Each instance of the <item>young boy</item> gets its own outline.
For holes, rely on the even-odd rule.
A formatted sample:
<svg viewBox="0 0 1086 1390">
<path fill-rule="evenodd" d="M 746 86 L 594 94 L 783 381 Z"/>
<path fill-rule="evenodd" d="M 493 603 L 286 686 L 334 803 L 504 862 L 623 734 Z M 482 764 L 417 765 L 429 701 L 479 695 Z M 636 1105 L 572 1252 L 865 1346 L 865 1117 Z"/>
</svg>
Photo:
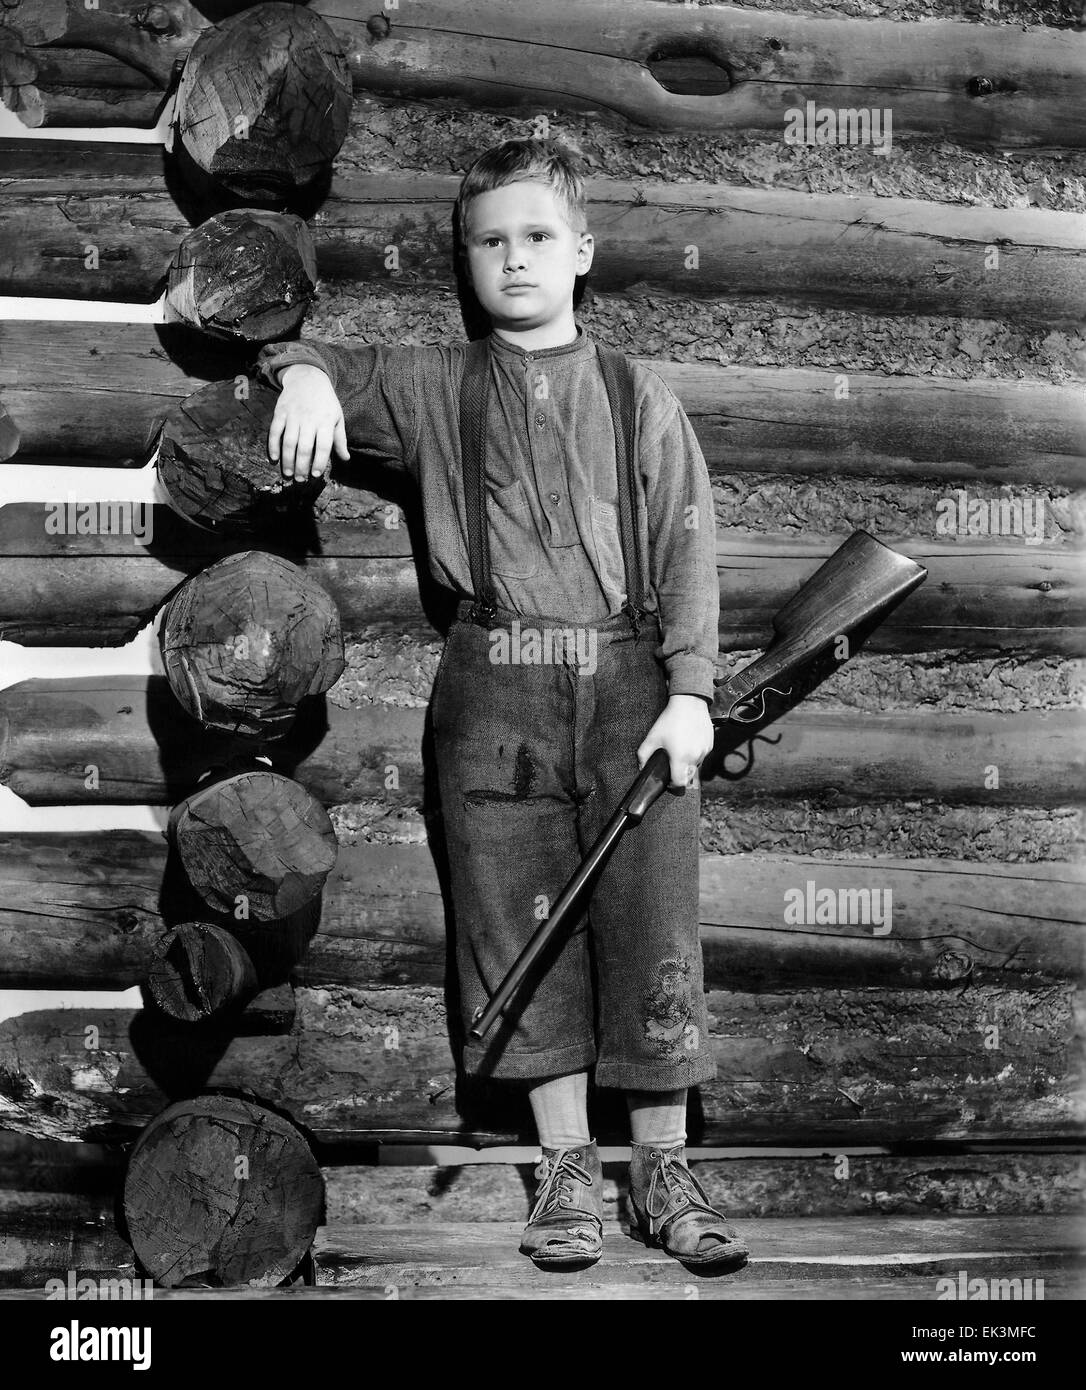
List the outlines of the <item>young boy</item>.
<svg viewBox="0 0 1086 1390">
<path fill-rule="evenodd" d="M 420 486 L 433 575 L 462 596 L 441 657 L 431 701 L 442 814 L 447 833 L 464 1027 L 501 981 L 654 749 L 667 750 L 673 786 L 621 842 L 595 888 L 588 910 L 522 1005 L 514 1006 L 486 1041 L 464 1047 L 466 1071 L 526 1082 L 542 1148 L 540 1184 L 520 1249 L 544 1268 L 585 1267 L 602 1251 L 602 1175 L 586 1111 L 587 1077 L 626 1090 L 632 1137 L 630 1195 L 642 1237 L 693 1267 L 741 1264 L 748 1251 L 684 1164 L 686 1089 L 713 1076 L 698 930 L 699 765 L 714 743 L 711 719 L 719 610 L 712 497 L 706 466 L 686 416 L 663 380 L 632 362 L 632 398 L 622 405 L 622 375 L 574 319 L 573 288 L 593 263 L 582 176 L 575 154 L 555 141 L 520 138 L 483 153 L 464 178 L 455 208 L 462 266 L 493 331 L 477 346 L 340 348 L 308 341 L 269 344 L 259 353 L 258 374 L 281 389 L 267 444 L 287 479 L 321 475 L 351 445 L 404 466 Z"/>
</svg>

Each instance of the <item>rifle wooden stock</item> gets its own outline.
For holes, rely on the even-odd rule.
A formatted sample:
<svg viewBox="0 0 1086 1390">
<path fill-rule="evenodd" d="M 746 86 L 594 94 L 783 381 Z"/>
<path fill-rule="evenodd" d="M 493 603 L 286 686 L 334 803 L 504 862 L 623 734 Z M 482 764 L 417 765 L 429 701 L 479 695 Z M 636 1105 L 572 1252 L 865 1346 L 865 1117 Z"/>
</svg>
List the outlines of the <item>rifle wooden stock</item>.
<svg viewBox="0 0 1086 1390">
<path fill-rule="evenodd" d="M 772 692 L 787 699 L 800 673 L 830 657 L 838 666 L 848 659 L 877 625 L 927 577 L 926 569 L 860 530 L 853 533 L 783 607 L 773 620 L 775 638 L 765 653 L 720 686 L 715 702 L 725 712 L 712 718 L 718 730 L 732 722 L 748 725 L 767 718 L 766 697 Z M 590 882 L 599 875 L 628 826 L 639 822 L 670 783 L 670 760 L 665 750 L 657 748 L 640 771 L 610 821 L 487 1004 L 475 1014 L 468 1034 L 481 1040 L 506 1009 L 533 965 L 573 914 Z"/>
</svg>

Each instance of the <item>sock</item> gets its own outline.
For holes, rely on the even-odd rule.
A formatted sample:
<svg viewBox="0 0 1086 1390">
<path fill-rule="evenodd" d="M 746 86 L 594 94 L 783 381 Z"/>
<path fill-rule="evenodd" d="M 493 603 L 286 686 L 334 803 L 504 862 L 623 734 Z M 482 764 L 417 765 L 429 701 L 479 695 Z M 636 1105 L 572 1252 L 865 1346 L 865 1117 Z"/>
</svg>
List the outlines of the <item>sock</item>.
<svg viewBox="0 0 1086 1390">
<path fill-rule="evenodd" d="M 669 1092 L 628 1091 L 626 1095 L 632 1141 L 639 1144 L 649 1144 L 669 1147 L 686 1141 L 686 1116 L 687 1090 L 683 1089 Z"/>
<path fill-rule="evenodd" d="M 587 1071 L 553 1078 L 534 1085 L 529 1091 L 529 1098 L 541 1145 L 547 1149 L 575 1148 L 592 1142 L 589 1130 L 587 1114 Z"/>
</svg>

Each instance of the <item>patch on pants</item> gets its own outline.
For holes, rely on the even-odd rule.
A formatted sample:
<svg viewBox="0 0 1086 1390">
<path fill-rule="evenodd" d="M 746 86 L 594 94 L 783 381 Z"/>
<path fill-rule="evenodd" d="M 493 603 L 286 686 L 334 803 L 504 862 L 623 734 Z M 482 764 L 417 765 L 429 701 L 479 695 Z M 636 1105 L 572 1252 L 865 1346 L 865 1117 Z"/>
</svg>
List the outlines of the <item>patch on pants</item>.
<svg viewBox="0 0 1086 1390">
<path fill-rule="evenodd" d="M 464 793 L 467 804 L 478 805 L 500 802 L 521 801 L 534 797 L 539 770 L 527 743 L 521 743 L 517 749 L 513 760 L 511 790 L 471 789 Z M 508 767 L 508 761 L 505 757 L 505 745 L 499 745 L 498 754 L 503 770 Z"/>
<path fill-rule="evenodd" d="M 691 964 L 684 958 L 662 960 L 656 970 L 656 983 L 644 996 L 645 1017 L 643 1024 L 644 1036 L 660 1058 L 681 1058 L 683 1054 L 697 1051 L 700 1040 L 698 1027 L 690 1021 L 692 1006 L 690 978 Z"/>
</svg>

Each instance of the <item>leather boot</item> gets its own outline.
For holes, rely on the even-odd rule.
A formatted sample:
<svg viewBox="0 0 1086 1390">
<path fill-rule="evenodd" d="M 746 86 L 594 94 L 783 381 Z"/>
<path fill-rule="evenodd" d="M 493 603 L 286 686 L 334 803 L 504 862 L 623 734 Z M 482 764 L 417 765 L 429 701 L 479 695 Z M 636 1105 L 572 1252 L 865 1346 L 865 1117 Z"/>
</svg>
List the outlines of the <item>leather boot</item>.
<svg viewBox="0 0 1086 1390">
<path fill-rule="evenodd" d="M 592 1141 L 581 1146 L 556 1149 L 544 1147 L 535 1175 L 539 1181 L 535 1202 L 522 1238 L 520 1251 L 529 1255 L 537 1266 L 546 1269 L 583 1268 L 595 1263 L 602 1253 L 602 1168 L 596 1143 Z"/>
<path fill-rule="evenodd" d="M 734 1265 L 737 1269 L 748 1260 L 749 1248 L 721 1212 L 711 1205 L 704 1190 L 686 1165 L 684 1143 L 673 1145 L 651 1145 L 633 1144 L 630 1172 L 630 1198 L 640 1234 L 646 1245 L 657 1246 L 687 1266 L 697 1269 Z"/>
</svg>

